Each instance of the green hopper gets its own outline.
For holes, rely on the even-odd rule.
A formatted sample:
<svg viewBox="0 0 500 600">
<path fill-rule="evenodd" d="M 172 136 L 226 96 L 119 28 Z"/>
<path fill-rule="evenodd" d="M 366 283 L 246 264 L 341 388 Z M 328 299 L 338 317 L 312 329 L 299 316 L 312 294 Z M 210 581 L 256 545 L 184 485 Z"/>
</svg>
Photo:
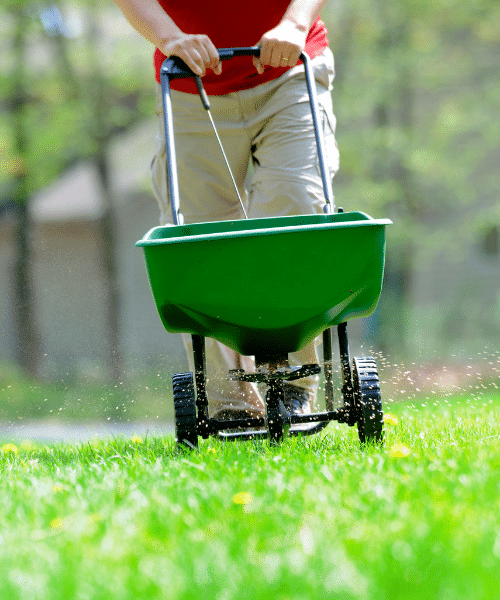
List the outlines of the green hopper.
<svg viewBox="0 0 500 600">
<path fill-rule="evenodd" d="M 212 337 L 244 355 L 281 355 L 299 350 L 326 329 L 356 317 L 366 317 L 375 310 L 381 291 L 384 266 L 386 220 L 375 220 L 360 212 L 342 213 L 217 222 L 154 228 L 136 245 L 143 247 L 153 296 L 164 326 L 170 332 L 183 332 Z"/>
</svg>

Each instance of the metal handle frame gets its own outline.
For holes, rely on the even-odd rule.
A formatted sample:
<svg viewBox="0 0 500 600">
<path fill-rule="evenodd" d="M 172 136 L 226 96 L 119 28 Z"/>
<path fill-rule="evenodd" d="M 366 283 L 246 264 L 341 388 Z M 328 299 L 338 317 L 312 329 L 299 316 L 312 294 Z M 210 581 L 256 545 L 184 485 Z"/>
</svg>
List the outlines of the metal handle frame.
<svg viewBox="0 0 500 600">
<path fill-rule="evenodd" d="M 175 225 L 182 225 L 184 221 L 180 209 L 179 193 L 175 149 L 171 98 L 170 91 L 170 80 L 194 76 L 203 105 L 209 107 L 209 102 L 201 83 L 201 79 L 178 57 L 169 57 L 163 63 L 160 70 L 160 77 L 162 93 L 166 147 L 168 186 L 173 218 Z M 333 195 L 326 165 L 326 152 L 322 132 L 320 128 L 319 111 L 315 83 L 310 64 L 310 57 L 304 52 L 299 56 L 304 65 L 306 81 L 309 97 L 318 153 L 318 157 L 323 188 L 326 201 L 324 213 L 333 213 Z M 260 56 L 260 47 L 249 47 L 227 48 L 218 49 L 220 60 L 226 60 L 238 56 Z"/>
</svg>

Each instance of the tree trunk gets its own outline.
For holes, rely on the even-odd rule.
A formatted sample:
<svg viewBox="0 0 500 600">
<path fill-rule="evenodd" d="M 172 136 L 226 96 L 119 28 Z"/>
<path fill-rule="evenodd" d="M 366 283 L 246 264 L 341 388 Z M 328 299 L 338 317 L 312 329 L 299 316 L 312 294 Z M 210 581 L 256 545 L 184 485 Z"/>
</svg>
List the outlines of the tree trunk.
<svg viewBox="0 0 500 600">
<path fill-rule="evenodd" d="M 29 198 L 29 182 L 27 138 L 25 127 L 25 110 L 27 102 L 25 71 L 25 36 L 28 20 L 21 6 L 13 12 L 17 21 L 15 30 L 14 49 L 16 59 L 14 68 L 15 92 L 12 114 L 15 132 L 15 148 L 18 158 L 18 165 L 15 177 L 15 195 L 17 219 L 14 234 L 13 290 L 14 296 L 13 308 L 15 339 L 15 353 L 18 364 L 31 375 L 36 376 L 39 372 L 41 343 L 36 321 L 36 307 L 33 288 L 33 253 L 31 245 L 31 223 L 28 206 Z"/>
<path fill-rule="evenodd" d="M 116 235 L 117 226 L 116 221 L 116 212 L 111 198 L 110 181 L 106 156 L 106 144 L 103 139 L 99 143 L 99 149 L 95 157 L 103 193 L 104 213 L 100 220 L 99 235 L 102 268 L 104 273 L 105 291 L 105 318 L 107 333 L 107 342 L 106 353 L 108 368 L 113 380 L 118 382 L 122 376 L 122 363 L 120 349 L 120 329 L 119 325 L 120 295 L 117 268 Z"/>
<path fill-rule="evenodd" d="M 377 339 L 378 345 L 383 352 L 396 351 L 404 356 L 408 350 L 413 270 L 413 249 L 410 235 L 406 240 L 400 240 L 397 247 L 388 246 L 384 286 L 379 313 Z M 409 65 L 393 59 L 395 49 L 407 46 L 408 28 L 406 23 L 387 30 L 380 43 L 381 53 L 387 63 L 387 68 L 392 68 L 397 75 L 395 84 L 375 109 L 373 118 L 378 129 L 389 131 L 391 127 L 404 133 L 409 144 L 412 136 L 413 120 L 413 101 L 414 95 Z M 387 137 L 381 136 L 384 141 L 374 162 L 374 171 L 373 176 L 375 180 L 391 179 L 397 183 L 400 196 L 391 209 L 391 213 L 408 222 L 418 211 L 415 192 L 411 174 L 405 165 L 402 148 L 394 155 L 390 148 Z"/>
<path fill-rule="evenodd" d="M 120 306 L 120 296 L 117 267 L 116 235 L 117 227 L 117 221 L 113 198 L 112 186 L 107 157 L 107 150 L 111 135 L 111 129 L 108 122 L 109 100 L 106 96 L 106 82 L 101 71 L 99 51 L 99 37 L 97 25 L 95 21 L 96 3 L 91 1 L 90 5 L 91 11 L 88 43 L 91 69 L 90 85 L 91 89 L 84 90 L 88 97 L 95 99 L 92 112 L 93 122 L 89 124 L 96 146 L 94 157 L 100 181 L 104 214 L 100 221 L 100 238 L 101 262 L 104 274 L 105 296 L 105 305 L 104 310 L 107 336 L 106 359 L 110 374 L 114 381 L 119 381 L 123 374 L 122 358 L 119 346 L 120 338 L 119 314 Z"/>
<path fill-rule="evenodd" d="M 87 126 L 95 144 L 93 154 L 102 193 L 103 215 L 99 220 L 97 241 L 99 248 L 104 285 L 104 299 L 103 308 L 106 336 L 106 344 L 104 351 L 107 369 L 112 380 L 118 382 L 122 376 L 122 363 L 119 348 L 120 337 L 119 322 L 120 296 L 117 270 L 116 241 L 116 215 L 112 197 L 111 180 L 107 160 L 107 147 L 111 136 L 108 121 L 108 109 L 109 103 L 105 93 L 105 81 L 101 71 L 99 49 L 99 35 L 96 18 L 99 13 L 99 3 L 93 0 L 87 2 L 89 25 L 87 43 L 87 52 L 89 57 L 90 75 L 85 85 L 78 79 L 69 59 L 66 38 L 60 34 L 54 37 L 60 69 L 72 90 L 92 105 L 91 120 Z"/>
</svg>

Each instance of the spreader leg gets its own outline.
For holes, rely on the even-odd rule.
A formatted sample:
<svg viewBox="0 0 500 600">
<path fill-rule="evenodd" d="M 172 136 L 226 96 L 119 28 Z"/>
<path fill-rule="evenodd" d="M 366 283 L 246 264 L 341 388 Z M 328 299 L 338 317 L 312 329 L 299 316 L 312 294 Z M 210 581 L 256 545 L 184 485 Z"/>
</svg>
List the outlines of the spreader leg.
<svg viewBox="0 0 500 600">
<path fill-rule="evenodd" d="M 195 367 L 196 401 L 198 417 L 198 433 L 202 438 L 207 439 L 210 433 L 208 409 L 208 402 L 206 393 L 205 344 L 205 337 L 192 334 L 193 351 L 193 355 Z"/>
<path fill-rule="evenodd" d="M 339 344 L 342 379 L 342 392 L 345 406 L 353 407 L 353 393 L 352 376 L 350 364 L 347 330 L 347 323 L 345 322 L 337 326 Z"/>
<path fill-rule="evenodd" d="M 334 398 L 333 375 L 332 346 L 332 333 L 330 328 L 323 331 L 323 350 L 324 366 L 325 388 L 325 406 L 327 411 L 334 411 Z"/>
</svg>

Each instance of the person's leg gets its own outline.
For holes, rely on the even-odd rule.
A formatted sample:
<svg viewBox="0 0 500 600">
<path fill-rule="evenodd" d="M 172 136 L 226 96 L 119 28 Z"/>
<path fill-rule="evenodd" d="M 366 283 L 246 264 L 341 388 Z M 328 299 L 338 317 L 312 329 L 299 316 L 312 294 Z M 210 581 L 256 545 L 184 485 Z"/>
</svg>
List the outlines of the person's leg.
<svg viewBox="0 0 500 600">
<path fill-rule="evenodd" d="M 249 144 L 252 143 L 255 159 L 255 174 L 247 210 L 251 217 L 320 212 L 324 201 L 317 169 L 315 144 L 313 150 L 310 141 L 295 149 L 296 136 L 310 137 L 311 125 L 304 122 L 306 135 L 294 125 L 293 132 L 289 130 L 289 112 L 295 105 L 306 122 L 310 112 L 303 109 L 308 96 L 304 80 L 300 86 L 293 80 L 300 69 L 292 69 L 287 76 L 249 90 L 219 98 L 212 98 L 212 112 L 241 193 L 245 200 L 244 183 L 248 161 Z M 241 218 L 241 209 L 206 115 L 197 96 L 173 93 L 180 98 L 174 110 L 174 124 L 181 196 L 181 209 L 187 222 L 218 220 Z M 212 415 L 227 409 L 248 410 L 254 414 L 263 411 L 263 403 L 254 384 L 229 382 L 224 379 L 228 369 L 235 368 L 253 369 L 252 357 L 242 357 L 217 342 L 207 339 L 208 395 Z M 333 72 L 324 56 L 312 61 L 315 66 L 315 77 L 323 87 L 319 97 L 322 108 L 322 121 L 325 132 L 331 173 L 337 171 L 338 155 L 333 133 L 335 125 L 328 85 Z M 162 212 L 162 223 L 172 222 L 167 196 L 164 137 L 160 120 L 159 148 L 152 166 L 153 188 Z M 312 343 L 290 357 L 291 365 L 317 362 L 316 346 Z M 317 376 L 296 383 L 314 394 L 317 386 Z M 161 119 L 161 100 L 157 107 Z M 192 370 L 192 353 L 188 352 Z M 189 347 L 190 336 L 184 336 Z M 298 110 L 291 110 L 292 115 L 296 115 Z M 278 168 L 285 163 L 285 170 Z"/>
<path fill-rule="evenodd" d="M 317 150 L 306 84 L 303 75 L 299 74 L 283 82 L 267 102 L 264 112 L 269 115 L 264 126 L 252 140 L 254 171 L 249 197 L 249 213 L 252 218 L 261 217 L 322 213 L 325 199 L 317 154 Z M 338 169 L 339 157 L 335 136 L 335 118 L 333 114 L 330 90 L 333 77 L 333 62 L 331 53 L 312 62 L 315 70 L 321 121 L 327 157 L 327 167 L 332 178 Z M 319 362 L 316 349 L 319 339 L 289 356 L 290 364 L 296 366 Z M 318 376 L 311 376 L 292 383 L 297 387 L 308 392 L 302 396 L 313 404 L 317 394 Z M 312 285 L 308 280 L 295 277 L 292 285 Z M 314 285 L 310 292 L 314 294 Z"/>
<path fill-rule="evenodd" d="M 263 124 L 252 140 L 252 154 L 254 170 L 249 196 L 249 210 L 252 218 L 303 214 L 322 213 L 325 199 L 319 165 L 318 153 L 304 74 L 300 72 L 278 86 L 261 111 Z M 339 155 L 335 137 L 335 125 L 330 88 L 333 77 L 333 59 L 330 53 L 311 61 L 314 69 L 320 115 L 320 120 L 325 146 L 327 167 L 332 179 L 338 169 Z"/>
<path fill-rule="evenodd" d="M 208 117 L 197 95 L 171 91 L 175 144 L 176 162 L 179 185 L 180 209 L 186 223 L 239 219 L 243 216 L 240 204 Z M 229 96 L 211 98 L 212 107 L 211 111 L 218 124 L 218 130 L 242 199 L 247 202 L 244 184 L 247 173 L 250 149 L 248 137 L 243 130 L 238 129 L 237 100 Z M 158 85 L 156 110 L 158 117 L 158 130 L 156 154 L 152 163 L 152 188 L 161 210 L 161 224 L 173 223 L 167 182 L 166 161 L 166 154 L 161 93 Z"/>
<path fill-rule="evenodd" d="M 215 418 L 222 413 L 226 413 L 235 412 L 244 412 L 250 417 L 263 415 L 264 410 L 264 404 L 255 383 L 237 382 L 228 380 L 228 371 L 232 369 L 242 369 L 248 372 L 254 371 L 255 367 L 253 357 L 241 355 L 219 342 L 211 338 L 205 338 L 205 343 L 207 374 L 207 396 L 209 403 L 209 411 L 210 417 Z M 194 366 L 191 335 L 187 334 L 182 334 L 183 341 L 186 349 L 190 371 L 194 373 Z"/>
<path fill-rule="evenodd" d="M 179 184 L 180 208 L 186 223 L 236 219 L 242 218 L 242 209 L 206 112 L 197 96 L 172 91 L 176 159 Z M 264 404 L 255 384 L 229 381 L 227 377 L 229 369 L 254 370 L 254 363 L 252 357 L 244 357 L 211 338 L 206 338 L 207 392 L 210 416 L 215 417 L 223 411 L 245 411 L 252 417 L 263 413 Z M 242 199 L 247 202 L 244 184 L 248 166 L 250 151 L 248 134 L 241 127 L 241 120 L 238 113 L 238 102 L 230 96 L 211 98 L 212 113 Z M 157 152 L 152 164 L 152 188 L 161 209 L 161 224 L 173 223 L 168 193 L 165 143 L 161 99 L 159 94 L 157 106 L 159 125 Z M 191 338 L 190 334 L 182 334 L 187 353 L 190 371 L 194 371 Z"/>
</svg>

